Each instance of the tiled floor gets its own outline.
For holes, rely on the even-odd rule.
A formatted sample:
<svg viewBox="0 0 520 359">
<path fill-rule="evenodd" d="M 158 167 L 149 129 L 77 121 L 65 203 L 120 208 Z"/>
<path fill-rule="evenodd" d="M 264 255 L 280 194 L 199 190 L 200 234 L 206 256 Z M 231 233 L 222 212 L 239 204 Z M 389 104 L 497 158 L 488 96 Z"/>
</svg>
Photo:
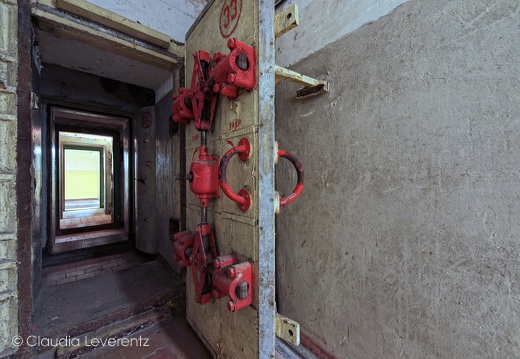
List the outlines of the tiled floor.
<svg viewBox="0 0 520 359">
<path fill-rule="evenodd" d="M 104 358 L 109 359 L 211 359 L 212 357 L 188 323 L 184 318 L 170 318 L 124 338 L 129 340 L 127 343 L 132 343 L 135 345 L 105 347 L 82 355 L 77 358 L 82 359 L 100 359 Z"/>
<path fill-rule="evenodd" d="M 42 272 L 43 280 L 42 286 L 53 286 L 84 279 L 105 274 L 106 272 L 115 271 L 137 266 L 143 262 L 142 258 L 132 252 L 124 253 L 100 257 L 71 263 L 44 268 Z"/>
</svg>

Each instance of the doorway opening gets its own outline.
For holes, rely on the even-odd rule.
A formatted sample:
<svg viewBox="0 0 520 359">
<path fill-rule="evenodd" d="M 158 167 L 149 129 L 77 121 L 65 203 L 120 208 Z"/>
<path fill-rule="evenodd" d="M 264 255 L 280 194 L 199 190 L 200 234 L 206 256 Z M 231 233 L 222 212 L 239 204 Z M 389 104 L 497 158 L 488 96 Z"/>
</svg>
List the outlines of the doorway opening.
<svg viewBox="0 0 520 359">
<path fill-rule="evenodd" d="M 59 146 L 60 150 L 59 159 L 59 179 L 61 179 L 60 194 L 60 214 L 59 229 L 79 228 L 88 227 L 113 223 L 113 184 L 112 180 L 113 174 L 113 137 L 69 132 L 59 132 Z"/>
<path fill-rule="evenodd" d="M 52 224 L 49 252 L 53 254 L 126 241 L 129 239 L 129 179 L 129 145 L 130 131 L 128 118 L 112 116 L 62 108 L 52 107 L 50 111 L 51 124 L 52 188 Z"/>
</svg>

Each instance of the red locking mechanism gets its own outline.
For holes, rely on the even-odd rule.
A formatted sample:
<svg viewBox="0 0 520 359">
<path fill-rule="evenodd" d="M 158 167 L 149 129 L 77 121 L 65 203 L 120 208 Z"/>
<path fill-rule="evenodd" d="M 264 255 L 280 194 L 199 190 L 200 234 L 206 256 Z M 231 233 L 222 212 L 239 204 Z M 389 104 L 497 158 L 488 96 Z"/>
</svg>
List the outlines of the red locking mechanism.
<svg viewBox="0 0 520 359">
<path fill-rule="evenodd" d="M 280 212 L 280 207 L 284 207 L 295 200 L 301 193 L 304 187 L 304 169 L 300 161 L 292 154 L 282 149 L 278 149 L 278 143 L 276 143 L 276 155 L 276 163 L 279 157 L 287 158 L 293 165 L 296 170 L 297 174 L 297 184 L 292 192 L 289 196 L 285 197 L 278 198 L 275 210 L 276 214 Z"/>
<path fill-rule="evenodd" d="M 189 259 L 191 266 L 195 287 L 195 299 L 197 303 L 203 304 L 208 303 L 211 299 L 211 279 L 208 266 L 213 262 L 213 259 L 217 258 L 215 242 L 210 224 L 200 224 L 196 229 L 195 237 L 192 254 Z"/>
<path fill-rule="evenodd" d="M 246 161 L 249 157 L 251 149 L 250 143 L 248 139 L 242 138 L 237 146 L 235 146 L 228 151 L 225 154 L 220 162 L 219 169 L 219 180 L 222 190 L 226 196 L 236 203 L 241 211 L 245 212 L 251 207 L 251 197 L 249 193 L 246 189 L 241 189 L 238 194 L 234 193 L 227 182 L 226 174 L 227 166 L 231 158 L 237 153 L 241 161 Z"/>
<path fill-rule="evenodd" d="M 194 119 L 196 129 L 200 131 L 211 131 L 214 116 L 218 98 L 218 94 L 232 98 L 237 98 L 240 89 L 250 91 L 254 88 L 256 81 L 255 66 L 256 62 L 254 48 L 232 37 L 226 45 L 231 50 L 229 56 L 218 52 L 214 54 L 212 64 L 209 52 L 199 50 L 193 54 L 194 62 L 190 89 L 181 88 L 178 95 L 174 95 L 172 108 L 174 121 L 187 124 Z"/>
<path fill-rule="evenodd" d="M 195 234 L 190 231 L 183 231 L 175 234 L 173 238 L 174 246 L 174 260 L 178 262 L 181 267 L 187 267 L 191 265 L 189 259 L 193 251 L 193 247 L 195 239 Z"/>
<path fill-rule="evenodd" d="M 252 263 L 248 261 L 236 264 L 238 261 L 236 257 L 232 255 L 218 257 L 214 262 L 215 269 L 212 277 L 213 289 L 212 294 L 214 299 L 218 299 L 227 296 L 230 298 L 227 307 L 229 311 L 234 312 L 252 304 L 253 300 L 253 267 Z"/>
<path fill-rule="evenodd" d="M 231 52 L 227 56 L 219 52 L 214 54 L 213 59 L 216 64 L 210 73 L 210 81 L 214 82 L 212 88 L 214 92 L 230 98 L 236 98 L 238 95 L 238 89 L 244 89 L 251 92 L 255 85 L 255 55 L 254 48 L 234 38 L 228 41 L 227 45 Z"/>
<path fill-rule="evenodd" d="M 201 146 L 199 150 L 200 152 L 199 156 L 191 164 L 189 173 L 185 178 L 190 181 L 190 189 L 200 200 L 200 207 L 207 207 L 209 203 L 209 199 L 215 198 L 219 198 L 219 184 L 218 180 L 219 164 L 219 158 L 217 157 L 208 155 L 208 148 L 205 146 Z"/>
</svg>

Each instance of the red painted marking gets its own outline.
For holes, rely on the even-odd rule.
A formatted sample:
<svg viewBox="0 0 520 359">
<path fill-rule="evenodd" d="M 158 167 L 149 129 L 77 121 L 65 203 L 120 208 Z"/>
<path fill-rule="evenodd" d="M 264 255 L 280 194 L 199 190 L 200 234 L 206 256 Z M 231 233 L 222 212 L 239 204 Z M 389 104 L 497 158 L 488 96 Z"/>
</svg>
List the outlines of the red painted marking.
<svg viewBox="0 0 520 359">
<path fill-rule="evenodd" d="M 337 357 L 327 351 L 322 347 L 318 343 L 302 332 L 300 332 L 300 337 L 301 343 L 304 347 L 308 349 L 320 359 L 337 359 Z"/>
<path fill-rule="evenodd" d="M 229 132 L 237 130 L 240 127 L 241 123 L 241 119 L 238 119 L 229 123 L 229 127 L 228 130 Z"/>
<path fill-rule="evenodd" d="M 199 140 L 199 135 L 197 134 L 198 135 L 194 135 L 191 140 L 193 142 L 195 142 Z"/>
<path fill-rule="evenodd" d="M 225 0 L 222 7 L 220 15 L 220 22 L 219 24 L 220 32 L 223 38 L 227 38 L 232 35 L 236 28 L 240 18 L 242 7 L 242 0 Z"/>
</svg>

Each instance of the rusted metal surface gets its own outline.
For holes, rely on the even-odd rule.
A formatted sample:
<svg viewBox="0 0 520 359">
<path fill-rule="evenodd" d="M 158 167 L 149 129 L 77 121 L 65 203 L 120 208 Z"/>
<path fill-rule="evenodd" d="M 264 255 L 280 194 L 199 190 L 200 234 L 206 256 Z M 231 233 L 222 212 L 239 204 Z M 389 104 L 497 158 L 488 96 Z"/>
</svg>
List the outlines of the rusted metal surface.
<svg viewBox="0 0 520 359">
<path fill-rule="evenodd" d="M 276 84 L 280 83 L 286 80 L 299 84 L 306 86 L 301 89 L 297 90 L 297 99 L 302 99 L 323 94 L 329 92 L 329 85 L 328 81 L 323 80 L 319 80 L 279 66 L 275 66 L 276 70 Z"/>
</svg>

